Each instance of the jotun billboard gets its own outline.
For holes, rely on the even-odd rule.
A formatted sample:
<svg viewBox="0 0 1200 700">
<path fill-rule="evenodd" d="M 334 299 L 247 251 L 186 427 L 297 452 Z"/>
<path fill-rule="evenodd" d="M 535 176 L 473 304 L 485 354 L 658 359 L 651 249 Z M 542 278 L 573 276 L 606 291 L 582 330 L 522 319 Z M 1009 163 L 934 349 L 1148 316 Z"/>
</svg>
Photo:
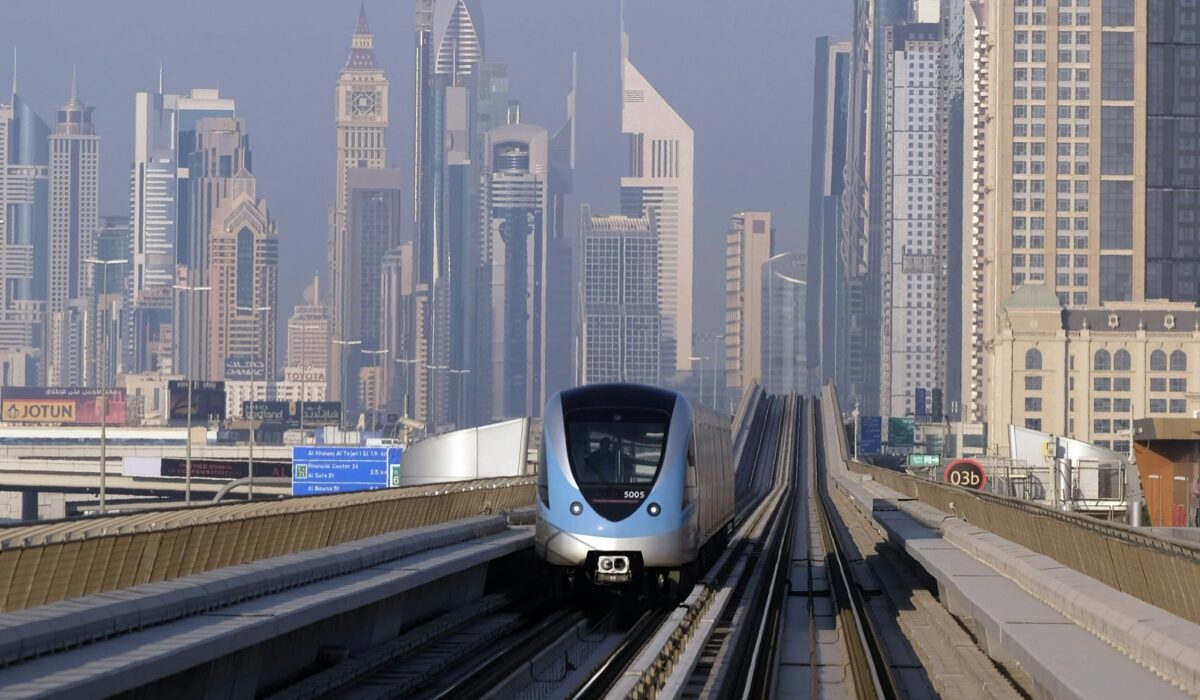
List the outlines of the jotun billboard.
<svg viewBox="0 0 1200 700">
<path fill-rule="evenodd" d="M 64 425 L 97 425 L 101 424 L 101 389 L 76 387 L 4 387 L 0 392 L 0 416 L 4 422 L 12 423 Z M 108 389 L 108 394 L 106 423 L 116 426 L 124 425 L 126 421 L 126 393 L 124 389 Z"/>
</svg>

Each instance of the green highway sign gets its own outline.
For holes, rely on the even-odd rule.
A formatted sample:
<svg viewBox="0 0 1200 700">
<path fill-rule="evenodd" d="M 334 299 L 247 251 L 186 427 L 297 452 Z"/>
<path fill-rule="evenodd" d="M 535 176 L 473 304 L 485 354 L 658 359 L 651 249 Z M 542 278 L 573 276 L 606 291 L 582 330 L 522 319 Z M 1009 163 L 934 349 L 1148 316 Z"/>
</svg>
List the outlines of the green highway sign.
<svg viewBox="0 0 1200 700">
<path fill-rule="evenodd" d="M 941 465 L 941 459 L 940 455 L 919 454 L 910 454 L 908 457 L 908 467 L 936 467 Z"/>
</svg>

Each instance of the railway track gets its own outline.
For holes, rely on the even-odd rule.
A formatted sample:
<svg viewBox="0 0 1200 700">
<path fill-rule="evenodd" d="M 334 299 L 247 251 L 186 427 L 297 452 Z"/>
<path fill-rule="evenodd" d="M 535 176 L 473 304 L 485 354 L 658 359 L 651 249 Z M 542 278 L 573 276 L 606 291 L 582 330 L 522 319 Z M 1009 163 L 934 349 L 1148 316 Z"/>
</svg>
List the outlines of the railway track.
<svg viewBox="0 0 1200 700">
<path fill-rule="evenodd" d="M 755 698 L 787 693 L 865 698 L 901 697 L 879 632 L 868 611 L 867 596 L 851 570 L 860 563 L 843 520 L 818 468 L 822 457 L 814 405 L 795 396 L 763 398 L 752 405 L 737 475 L 736 529 L 726 550 L 681 603 L 664 605 L 628 598 L 599 598 L 589 606 L 555 604 L 540 590 L 529 588 L 483 599 L 470 612 L 458 611 L 434 621 L 422 644 L 412 642 L 416 630 L 355 658 L 343 661 L 288 689 L 277 697 L 549 698 L 684 697 Z"/>
</svg>

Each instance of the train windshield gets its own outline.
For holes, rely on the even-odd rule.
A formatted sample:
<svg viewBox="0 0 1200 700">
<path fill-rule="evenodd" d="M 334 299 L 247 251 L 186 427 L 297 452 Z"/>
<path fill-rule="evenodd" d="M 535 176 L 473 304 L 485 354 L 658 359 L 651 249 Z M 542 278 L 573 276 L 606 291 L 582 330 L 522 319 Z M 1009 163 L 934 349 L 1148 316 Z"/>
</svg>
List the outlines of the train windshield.
<svg viewBox="0 0 1200 700">
<path fill-rule="evenodd" d="M 649 485 L 653 483 L 662 461 L 670 415 L 664 411 L 634 408 L 590 408 L 568 411 L 564 418 L 571 465 L 577 483 L 582 486 Z"/>
</svg>

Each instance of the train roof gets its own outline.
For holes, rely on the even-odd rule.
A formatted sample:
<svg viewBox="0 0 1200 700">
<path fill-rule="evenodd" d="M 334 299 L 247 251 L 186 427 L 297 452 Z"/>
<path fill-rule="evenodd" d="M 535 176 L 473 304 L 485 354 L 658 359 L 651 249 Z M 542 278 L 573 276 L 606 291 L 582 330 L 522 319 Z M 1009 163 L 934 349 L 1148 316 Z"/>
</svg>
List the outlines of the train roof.
<svg viewBox="0 0 1200 700">
<path fill-rule="evenodd" d="M 585 407 L 591 407 L 599 405 L 624 406 L 633 405 L 673 412 L 680 395 L 674 391 L 646 385 L 617 383 L 586 385 L 562 391 L 559 396 L 564 411 Z"/>
</svg>

